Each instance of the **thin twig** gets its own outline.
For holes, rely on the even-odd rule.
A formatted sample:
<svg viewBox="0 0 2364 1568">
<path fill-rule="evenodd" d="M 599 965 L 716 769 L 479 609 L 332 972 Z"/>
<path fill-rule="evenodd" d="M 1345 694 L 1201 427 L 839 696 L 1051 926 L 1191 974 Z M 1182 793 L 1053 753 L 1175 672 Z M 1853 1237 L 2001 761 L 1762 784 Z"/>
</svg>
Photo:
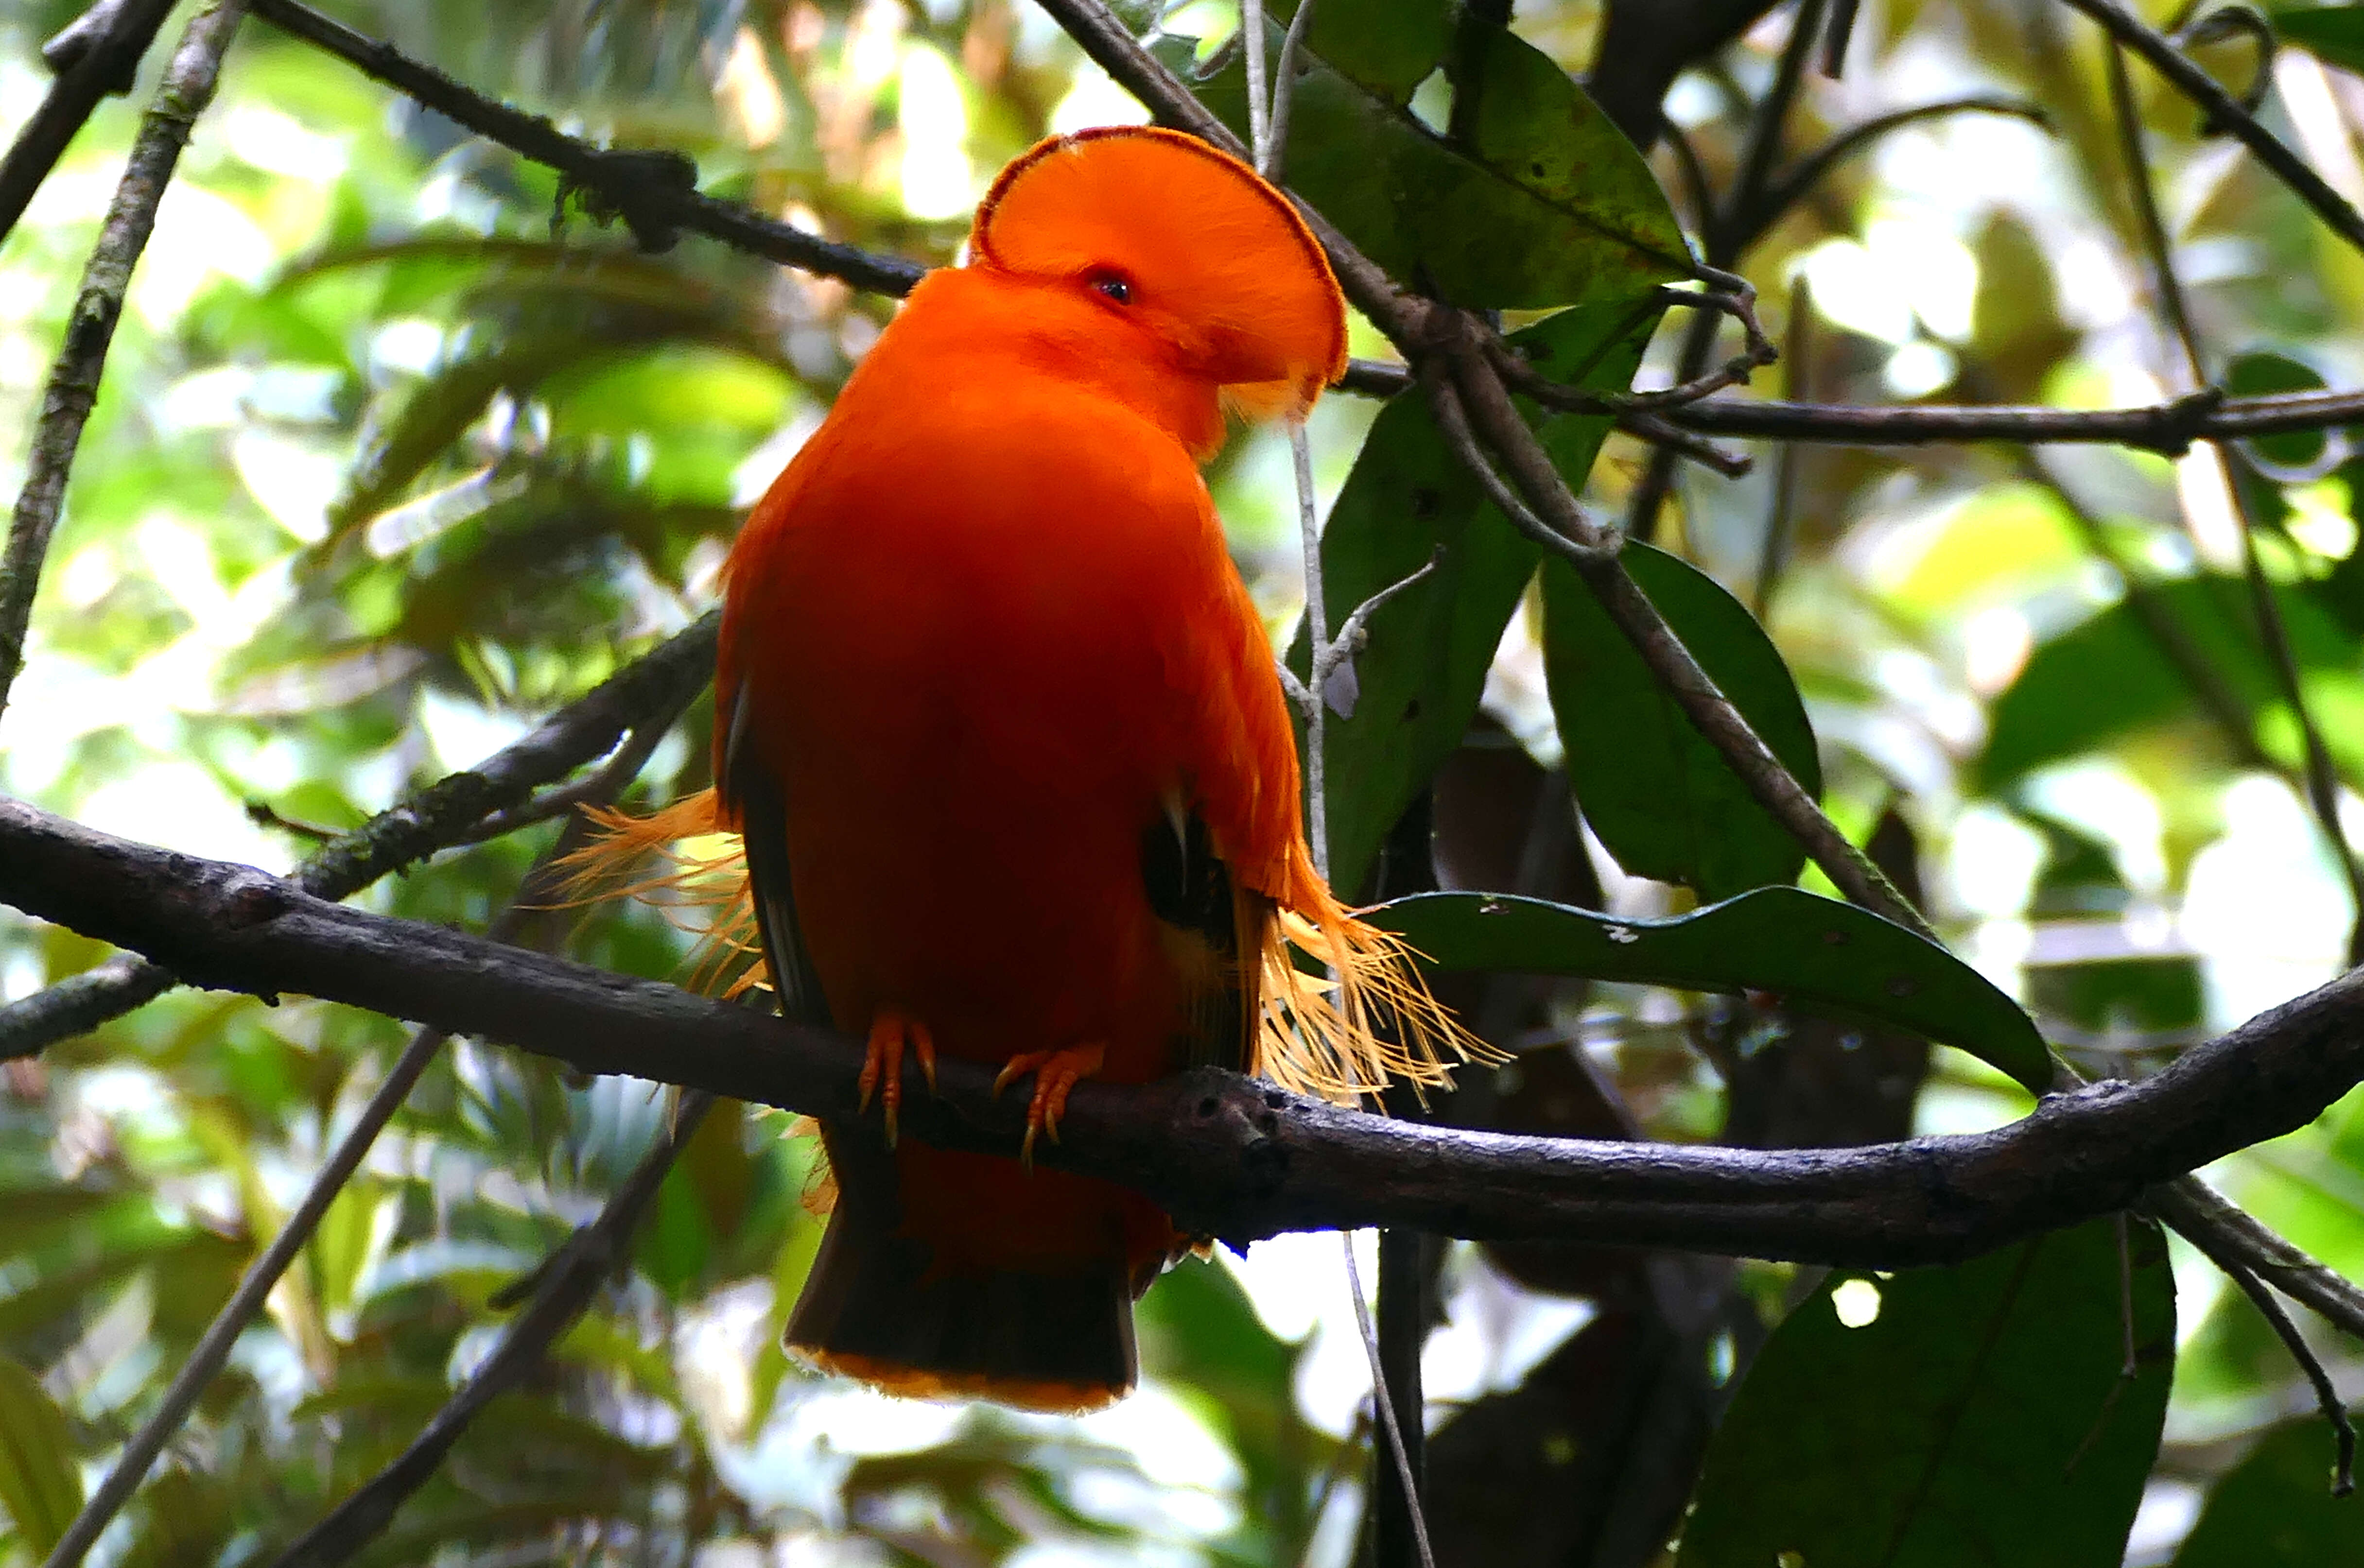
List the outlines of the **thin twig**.
<svg viewBox="0 0 2364 1568">
<path fill-rule="evenodd" d="M 128 92 L 139 63 L 173 6 L 173 0 L 102 0 L 45 47 L 44 53 L 57 74 L 41 105 L 26 122 L 0 162 L 0 244 L 5 242 L 32 198 L 105 96 Z"/>
<path fill-rule="evenodd" d="M 2357 1437 L 2347 1410 L 2325 1368 L 2275 1295 L 2249 1262 L 2228 1248 L 2218 1246 L 2205 1231 L 2184 1230 L 2184 1234 L 2238 1287 L 2261 1314 L 2309 1382 L 2320 1409 L 2335 1432 L 2336 1452 L 2332 1496 L 2344 1498 L 2353 1493 Z"/>
<path fill-rule="evenodd" d="M 1786 444 L 1779 450 L 1773 482 L 1773 495 L 1752 588 L 1752 609 L 1760 623 L 1767 616 L 1774 589 L 1779 580 L 1793 528 L 1801 453 L 1795 444 Z M 1790 395 L 1801 397 L 1811 395 L 1811 357 L 1812 350 L 1812 300 L 1810 281 L 1801 271 L 1792 282 L 1783 357 Z"/>
<path fill-rule="evenodd" d="M 587 193 L 598 209 L 621 217 L 645 249 L 663 250 L 679 229 L 699 232 L 743 251 L 819 274 L 838 278 L 860 289 L 898 296 L 908 293 L 926 269 L 901 258 L 881 256 L 821 239 L 740 206 L 704 195 L 696 189 L 696 167 L 681 153 L 604 149 L 561 132 L 545 118 L 522 113 L 486 96 L 296 0 L 251 0 L 253 14 L 338 57 L 468 129 L 562 173 L 570 187 Z"/>
<path fill-rule="evenodd" d="M 2204 112 L 2208 123 L 2235 136 L 2339 236 L 2359 250 L 2364 250 L 2364 217 L 2287 145 L 2263 128 L 2241 103 L 2187 57 L 2164 35 L 2147 26 L 2116 0 L 2063 0 L 2101 25 L 2116 44 L 2137 55 Z"/>
<path fill-rule="evenodd" d="M 1969 113 L 1987 114 L 2020 118 L 2048 131 L 2052 128 L 2050 117 L 2038 104 L 1998 95 L 1969 95 L 1887 112 L 1849 127 L 1801 160 L 1792 169 L 1774 181 L 1762 202 L 1762 217 L 1742 241 L 1744 247 L 1754 242 L 1779 215 L 1789 210 L 1836 166 L 1894 130 L 1926 120 Z"/>
<path fill-rule="evenodd" d="M 1421 1568 L 1434 1568 L 1434 1559 L 1422 1508 L 1417 1504 L 1420 1489 L 1408 1452 L 1401 1424 L 1381 1373 L 1382 1357 L 1354 1249 L 1355 1231 L 1342 1230 L 1340 1235 L 1357 1327 L 1374 1373 L 1374 1403 L 1404 1498 L 1411 1505 L 1406 1511 Z"/>
<path fill-rule="evenodd" d="M 518 806 L 491 813 L 458 842 L 468 845 L 488 841 L 555 818 L 570 816 L 582 805 L 608 802 L 636 777 L 697 693 L 691 691 L 671 706 L 654 711 L 633 725 L 626 740 L 593 773 L 574 783 L 546 790 Z"/>
<path fill-rule="evenodd" d="M 447 1031 L 430 1027 L 417 1030 L 269 1245 L 250 1265 L 168 1387 L 157 1408 L 124 1448 L 100 1486 L 84 1504 L 45 1562 L 44 1568 L 74 1568 L 135 1492 L 167 1443 L 178 1432 L 276 1284 L 309 1240 L 391 1118 L 450 1037 Z M 488 940 L 508 942 L 541 895 L 533 890 L 554 860 L 581 842 L 585 831 L 573 828 L 530 870 L 519 889 L 486 929 Z"/>
<path fill-rule="evenodd" d="M 595 1218 L 576 1230 L 543 1272 L 532 1300 L 510 1324 L 499 1343 L 403 1452 L 275 1560 L 274 1568 L 329 1568 L 349 1559 L 385 1529 L 401 1506 L 429 1480 L 473 1421 L 495 1398 L 519 1385 L 541 1363 L 551 1346 L 572 1327 L 628 1254 L 629 1239 L 676 1159 L 715 1102 L 714 1096 L 694 1091 L 685 1094 L 664 1129 Z"/>
<path fill-rule="evenodd" d="M 2245 579 L 2263 649 L 2302 737 L 2303 793 L 2324 841 L 2344 873 L 2353 911 L 2347 946 L 2347 962 L 2364 962 L 2364 862 L 2347 838 L 2339 816 L 2337 770 L 2307 701 L 2280 607 L 2258 550 L 2258 524 L 2245 489 L 2229 468 L 2230 457 L 2219 447 L 2213 457 L 2240 529 Z M 2158 302 L 2189 378 L 2196 384 L 2206 383 L 2203 354 L 2156 196 L 2154 180 L 2122 48 L 2111 45 L 2107 61 L 2109 92 L 2139 226 L 2155 276 Z"/>
<path fill-rule="evenodd" d="M 1801 83 L 1806 61 L 1825 11 L 1826 0 L 1798 0 L 1789 36 L 1771 82 L 1752 119 L 1739 171 L 1724 200 L 1712 206 L 1701 233 L 1707 263 L 1721 269 L 1737 265 L 1748 243 L 1767 221 L 1759 217 L 1790 109 Z M 1665 446 L 1654 450 L 1628 500 L 1624 529 L 1630 537 L 1648 540 L 1655 537 L 1662 510 L 1676 477 L 1676 455 Z M 1716 334 L 1713 316 L 1702 315 L 1689 323 L 1678 352 L 1674 380 L 1678 385 L 1697 384 L 1706 369 Z"/>
<path fill-rule="evenodd" d="M 489 814 L 527 801 L 537 788 L 612 751 L 623 735 L 661 711 L 677 711 L 710 680 L 720 617 L 711 612 L 472 770 L 447 776 L 309 856 L 290 880 L 313 895 L 339 900 L 442 849 L 460 844 Z M 168 971 L 141 958 L 123 954 L 0 1009 L 0 1062 L 33 1054 L 143 1006 L 180 982 Z"/>
<path fill-rule="evenodd" d="M 1314 0 L 1300 0 L 1286 32 L 1271 84 L 1271 106 L 1266 151 L 1258 170 L 1266 180 L 1277 183 L 1281 179 L 1288 144 L 1298 60 L 1314 7 Z"/>
<path fill-rule="evenodd" d="M 2325 430 L 2364 421 L 2364 391 L 2324 391 L 2232 399 L 2213 385 L 2161 403 L 2111 409 L 2080 410 L 2037 406 L 1871 406 L 1719 397 L 1683 405 L 1650 417 L 1678 428 L 1722 436 L 1849 446 L 1881 447 L 1995 441 L 2025 446 L 2058 444 L 2117 445 L 2175 457 L 2202 439 L 2235 440 L 2280 433 Z M 1355 359 L 1338 385 L 1342 391 L 1382 398 L 1401 395 L 1417 380 L 1409 365 Z M 1650 440 L 1652 435 L 1631 414 L 1620 417 L 1619 428 Z"/>
<path fill-rule="evenodd" d="M 35 598 L 84 425 L 90 416 L 134 268 L 152 232 L 156 213 L 197 117 L 214 96 L 221 61 L 242 17 L 242 0 L 217 0 L 191 20 L 145 116 L 82 278 L 61 348 L 48 382 L 5 549 L 0 549 L 0 711 L 4 711 L 22 662 Z"/>
<path fill-rule="evenodd" d="M 2118 578 L 2123 604 L 2164 656 L 2182 676 L 2241 765 L 2279 774 L 2297 784 L 2290 770 L 2269 756 L 2258 742 L 2247 706 L 2176 618 L 2161 595 L 2158 584 L 2140 566 L 2116 550 L 2100 517 L 2043 464 L 2030 457 L 2021 470 L 2030 481 L 2044 487 L 2060 505 L 2083 539 L 2087 550 Z M 2062 1038 L 2052 1022 L 2046 1021 L 2047 1039 Z"/>
</svg>

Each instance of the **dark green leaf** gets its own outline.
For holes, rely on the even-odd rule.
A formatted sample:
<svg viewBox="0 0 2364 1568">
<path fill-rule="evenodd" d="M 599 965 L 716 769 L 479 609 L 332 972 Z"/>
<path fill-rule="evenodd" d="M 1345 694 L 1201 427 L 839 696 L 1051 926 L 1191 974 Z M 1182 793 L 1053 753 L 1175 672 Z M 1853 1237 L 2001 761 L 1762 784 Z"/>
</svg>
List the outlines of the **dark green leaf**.
<svg viewBox="0 0 2364 1568">
<path fill-rule="evenodd" d="M 1758 990 L 1874 1024 L 1902 1028 L 1968 1051 L 2038 1092 L 2049 1085 L 2052 1071 L 2044 1042 L 2023 1009 L 1982 976 L 1944 949 L 1868 911 L 1792 887 L 1772 886 L 1669 920 L 1626 920 L 1537 900 L 1472 893 L 1422 895 L 1381 906 L 1371 918 L 1401 936 L 1436 968 L 1570 975 L 1728 993 Z"/>
<path fill-rule="evenodd" d="M 2258 350 L 2235 357 L 2226 367 L 2222 382 L 2229 396 L 2248 397 L 2325 390 L 2327 384 L 2315 370 L 2285 355 Z M 2303 469 L 2321 459 L 2328 438 L 2323 430 L 2301 430 L 2261 436 L 2240 444 L 2268 463 L 2285 469 Z"/>
<path fill-rule="evenodd" d="M 2272 1429 L 2239 1464 L 2217 1482 L 2197 1522 L 2173 1560 L 2173 1568 L 2356 1568 L 2364 1563 L 2364 1498 L 2334 1498 L 2331 1489 L 2335 1439 L 2327 1422 L 2313 1415 Z"/>
<path fill-rule="evenodd" d="M 2098 749 L 2131 731 L 2198 714 L 2191 684 L 2124 601 L 2038 646 L 2013 684 L 1993 703 L 1987 749 L 1978 766 L 1982 787 L 1997 791 L 2046 764 Z M 2234 577 L 2189 578 L 2155 585 L 2149 595 L 2187 643 L 2252 716 L 2280 700 L 2280 686 L 2260 645 L 2245 584 Z M 2302 670 L 2347 669 L 2353 666 L 2353 639 L 2310 595 L 2278 589 L 2277 595 Z"/>
<path fill-rule="evenodd" d="M 2135 1378 L 2123 1380 L 2127 1327 L 2117 1223 L 2105 1218 L 1954 1267 L 1909 1270 L 1881 1280 L 1841 1273 L 1789 1316 L 1757 1355 L 1711 1446 L 1680 1550 L 1679 1568 L 1768 1568 L 1779 1562 L 1829 1568 L 2100 1568 L 2118 1562 L 2158 1447 L 2175 1351 L 2173 1280 L 2162 1235 L 2145 1222 L 2128 1227 Z M 1834 1300 L 1857 1311 L 1877 1302 L 1877 1318 L 1852 1329 L 1840 1319 Z"/>
<path fill-rule="evenodd" d="M 1353 660 L 1353 700 L 1334 683 L 1325 730 L 1326 778 L 1333 880 L 1343 888 L 1359 888 L 1389 827 L 1449 753 L 1459 746 L 1481 696 L 1487 671 L 1540 554 L 1485 498 L 1433 426 L 1424 396 L 1415 391 L 1394 399 L 1378 416 L 1326 524 L 1322 543 L 1325 597 L 1333 631 L 1365 600 L 1420 569 L 1440 545 L 1444 551 L 1433 574 L 1374 612 L 1366 648 Z M 1630 305 L 1563 311 L 1511 339 L 1544 373 L 1602 390 L 1626 387 L 1655 324 L 1655 314 L 1637 320 Z M 1541 440 L 1570 484 L 1580 485 L 1608 429 L 1606 418 L 1561 414 L 1538 425 Z M 1307 668 L 1302 630 L 1288 660 L 1301 676 Z"/>
<path fill-rule="evenodd" d="M 1295 85 L 1283 182 L 1315 205 L 1389 273 L 1468 307 L 1532 309 L 1633 298 L 1641 288 L 1690 274 L 1689 250 L 1662 192 L 1634 146 L 1554 61 L 1513 34 L 1466 18 L 1448 33 L 1431 6 L 1401 25 L 1382 0 L 1344 0 L 1337 16 L 1320 8 Z M 1464 135 L 1452 146 L 1430 130 L 1407 107 L 1411 87 L 1442 68 L 1474 111 L 1457 118 Z M 1245 135 L 1245 63 L 1237 50 L 1223 70 L 1196 86 L 1210 109 Z M 1158 47 L 1170 67 L 1188 72 L 1195 40 L 1167 39 Z M 1321 54 L 1324 44 L 1344 50 L 1338 65 Z M 1275 58 L 1281 30 L 1270 22 Z"/>
<path fill-rule="evenodd" d="M 69 1427 L 64 1417 L 30 1372 L 14 1360 L 0 1356 L 0 1501 L 15 1522 L 17 1533 L 39 1557 L 50 1552 L 82 1505 L 83 1492 Z"/>
<path fill-rule="evenodd" d="M 1570 566 L 1554 560 L 1544 570 L 1544 662 L 1571 782 L 1588 821 L 1628 873 L 1689 885 L 1708 900 L 1794 879 L 1804 863 L 1804 851 L 1762 806 L 1670 697 Z M 1623 551 L 1627 569 L 1697 661 L 1810 794 L 1820 795 L 1822 775 L 1814 737 L 1787 664 L 1754 617 L 1726 589 L 1680 559 L 1636 542 Z"/>
<path fill-rule="evenodd" d="M 2291 6 L 2271 7 L 2269 16 L 2281 42 L 2303 47 L 2326 62 L 2364 73 L 2364 6 Z"/>
</svg>

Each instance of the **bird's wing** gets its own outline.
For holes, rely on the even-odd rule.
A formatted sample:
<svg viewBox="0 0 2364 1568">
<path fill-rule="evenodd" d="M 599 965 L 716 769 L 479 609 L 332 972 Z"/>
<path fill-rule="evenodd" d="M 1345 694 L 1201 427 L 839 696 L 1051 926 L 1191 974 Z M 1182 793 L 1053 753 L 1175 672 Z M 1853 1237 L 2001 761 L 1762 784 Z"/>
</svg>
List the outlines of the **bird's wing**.
<svg viewBox="0 0 2364 1568">
<path fill-rule="evenodd" d="M 741 683 L 732 693 L 724 733 L 719 739 L 719 788 L 724 805 L 738 821 L 764 954 L 783 1016 L 798 1021 L 824 1025 L 830 1020 L 826 1001 L 803 936 L 795 904 L 785 825 L 786 813 L 777 786 L 747 740 L 748 687 Z"/>
</svg>

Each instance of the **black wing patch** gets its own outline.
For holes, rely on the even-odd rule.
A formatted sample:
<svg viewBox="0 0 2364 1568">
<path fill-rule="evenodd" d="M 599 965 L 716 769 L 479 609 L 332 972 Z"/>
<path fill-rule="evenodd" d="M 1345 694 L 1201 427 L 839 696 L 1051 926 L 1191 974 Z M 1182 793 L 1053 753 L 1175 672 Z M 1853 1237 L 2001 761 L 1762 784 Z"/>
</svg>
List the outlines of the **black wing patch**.
<svg viewBox="0 0 2364 1568">
<path fill-rule="evenodd" d="M 1194 809 L 1186 817 L 1160 817 L 1142 832 L 1140 862 L 1150 907 L 1169 931 L 1167 948 L 1179 967 L 1196 982 L 1189 1015 L 1184 1023 L 1181 1057 L 1185 1066 L 1214 1065 L 1244 1071 L 1254 1058 L 1251 1031 L 1259 1007 L 1254 968 L 1261 955 L 1243 951 L 1244 910 L 1225 862 L 1216 854 L 1204 818 Z"/>
<path fill-rule="evenodd" d="M 742 743 L 747 694 L 742 684 L 729 721 L 724 748 L 723 800 L 738 816 L 765 959 L 782 1015 L 797 1021 L 825 1026 L 830 1022 L 826 1000 L 802 937 L 795 905 L 785 828 L 785 806 L 778 786 Z"/>
</svg>

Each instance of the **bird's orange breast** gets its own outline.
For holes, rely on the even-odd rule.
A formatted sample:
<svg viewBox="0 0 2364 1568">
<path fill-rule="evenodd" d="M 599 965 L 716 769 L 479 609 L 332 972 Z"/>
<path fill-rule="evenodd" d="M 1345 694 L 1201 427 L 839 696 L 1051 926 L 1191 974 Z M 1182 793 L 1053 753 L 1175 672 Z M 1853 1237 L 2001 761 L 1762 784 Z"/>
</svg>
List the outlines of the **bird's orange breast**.
<svg viewBox="0 0 2364 1568">
<path fill-rule="evenodd" d="M 1086 1039 L 1110 1042 L 1109 1077 L 1139 1081 L 1163 1071 L 1183 999 L 1142 884 L 1140 839 L 1206 762 L 1187 755 L 1194 672 L 1171 667 L 1210 618 L 1240 613 L 1221 535 L 1188 452 L 1132 408 L 1016 362 L 944 351 L 938 342 L 915 386 L 892 360 L 871 364 L 844 393 L 829 430 L 793 464 L 743 535 L 730 565 L 724 683 L 745 688 L 745 740 L 781 787 L 797 908 L 836 1019 L 857 1034 L 882 1006 L 926 1018 L 946 1053 L 989 1061 Z"/>
</svg>

